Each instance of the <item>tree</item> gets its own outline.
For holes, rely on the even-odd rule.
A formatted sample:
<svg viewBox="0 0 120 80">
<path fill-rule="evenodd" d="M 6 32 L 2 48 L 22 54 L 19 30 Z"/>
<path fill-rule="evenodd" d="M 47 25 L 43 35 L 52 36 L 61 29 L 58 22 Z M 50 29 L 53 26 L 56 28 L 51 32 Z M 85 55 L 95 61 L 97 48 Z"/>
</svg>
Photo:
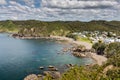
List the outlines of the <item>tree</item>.
<svg viewBox="0 0 120 80">
<path fill-rule="evenodd" d="M 94 48 L 96 50 L 97 54 L 102 55 L 104 54 L 104 51 L 107 45 L 105 43 L 99 42 L 97 43 L 96 43 L 91 47 Z"/>
</svg>

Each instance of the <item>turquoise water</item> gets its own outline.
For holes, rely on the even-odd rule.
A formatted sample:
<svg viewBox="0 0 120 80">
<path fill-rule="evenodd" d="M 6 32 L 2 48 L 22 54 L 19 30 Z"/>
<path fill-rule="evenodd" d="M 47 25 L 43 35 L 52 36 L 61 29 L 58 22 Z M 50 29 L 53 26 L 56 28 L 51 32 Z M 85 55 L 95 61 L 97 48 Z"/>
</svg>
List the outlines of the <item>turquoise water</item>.
<svg viewBox="0 0 120 80">
<path fill-rule="evenodd" d="M 78 58 L 71 55 L 70 56 L 70 52 L 66 54 L 62 54 L 58 54 L 58 52 L 60 53 L 63 48 L 65 47 L 69 47 L 72 45 L 68 44 L 62 44 L 55 42 L 57 41 L 51 40 L 42 39 L 38 40 L 25 40 L 15 39 L 11 37 L 8 37 L 8 34 L 0 34 L 0 80 L 23 80 L 24 77 L 29 74 L 33 73 L 37 74 L 43 72 L 39 70 L 40 65 L 41 66 L 43 66 L 47 67 L 49 65 L 53 65 L 57 67 L 62 71 L 66 63 L 67 64 L 77 64 L 82 65 L 87 64 L 92 62 L 92 60 L 87 58 Z"/>
</svg>

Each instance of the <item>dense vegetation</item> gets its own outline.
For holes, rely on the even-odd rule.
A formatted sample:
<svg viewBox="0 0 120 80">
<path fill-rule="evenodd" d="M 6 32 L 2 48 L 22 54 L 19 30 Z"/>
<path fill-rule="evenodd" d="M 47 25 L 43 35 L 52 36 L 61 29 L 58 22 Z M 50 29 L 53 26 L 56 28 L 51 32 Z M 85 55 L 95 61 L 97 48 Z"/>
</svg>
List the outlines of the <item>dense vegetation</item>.
<svg viewBox="0 0 120 80">
<path fill-rule="evenodd" d="M 107 46 L 107 44 L 101 42 L 101 41 L 97 43 L 96 43 L 92 46 L 95 50 L 98 55 L 104 55 L 105 51 L 105 49 Z"/>
<path fill-rule="evenodd" d="M 46 22 L 33 20 L 21 21 L 14 21 L 8 20 L 6 21 L 0 21 L 0 32 L 17 32 L 21 34 L 22 34 L 26 35 L 25 34 L 29 36 L 29 35 L 36 36 L 47 36 L 52 34 L 53 35 L 59 35 L 64 36 L 68 34 L 69 33 L 83 31 L 96 31 L 94 30 L 101 31 L 111 31 L 115 32 L 119 34 L 120 32 L 119 33 L 120 29 L 120 21 L 92 21 L 88 22 L 72 21 L 60 21 Z"/>
<path fill-rule="evenodd" d="M 109 64 L 111 64 L 115 66 L 120 67 L 120 43 L 115 42 L 117 43 L 112 43 L 107 46 L 105 50 L 105 54 L 107 58 L 108 57 L 109 58 L 108 63 Z"/>
</svg>

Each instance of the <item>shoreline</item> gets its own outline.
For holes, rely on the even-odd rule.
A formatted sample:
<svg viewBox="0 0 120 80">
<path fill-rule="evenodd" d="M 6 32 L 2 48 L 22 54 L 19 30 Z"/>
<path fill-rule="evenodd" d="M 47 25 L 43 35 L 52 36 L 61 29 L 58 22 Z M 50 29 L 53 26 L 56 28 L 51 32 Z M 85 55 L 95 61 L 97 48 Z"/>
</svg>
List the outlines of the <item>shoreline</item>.
<svg viewBox="0 0 120 80">
<path fill-rule="evenodd" d="M 56 36 L 42 37 L 26 37 L 22 36 L 24 37 L 19 36 L 15 36 L 12 34 L 9 36 L 19 39 L 54 39 L 59 41 L 63 41 L 64 40 L 68 42 L 69 43 L 80 45 L 82 45 L 86 47 L 86 49 L 91 49 L 92 48 L 92 44 L 87 42 L 81 41 L 75 41 L 74 39 L 62 36 Z"/>
<path fill-rule="evenodd" d="M 91 64 L 95 65 L 93 64 L 98 64 L 100 66 L 107 61 L 107 58 L 101 55 L 97 55 L 96 53 L 90 53 L 90 58 L 92 58 L 95 62 Z"/>
<path fill-rule="evenodd" d="M 87 50 L 90 50 L 92 48 L 92 44 L 91 44 L 87 42 L 79 41 L 75 41 L 74 39 L 62 36 L 56 36 L 42 37 L 25 37 L 15 36 L 12 34 L 9 36 L 19 39 L 54 39 L 60 41 L 64 40 L 68 42 L 69 43 L 78 45 L 82 45 L 86 47 Z M 107 58 L 101 55 L 97 55 L 96 53 L 90 53 L 89 57 L 95 61 L 91 64 L 94 64 L 103 65 L 101 64 L 107 61 Z"/>
</svg>

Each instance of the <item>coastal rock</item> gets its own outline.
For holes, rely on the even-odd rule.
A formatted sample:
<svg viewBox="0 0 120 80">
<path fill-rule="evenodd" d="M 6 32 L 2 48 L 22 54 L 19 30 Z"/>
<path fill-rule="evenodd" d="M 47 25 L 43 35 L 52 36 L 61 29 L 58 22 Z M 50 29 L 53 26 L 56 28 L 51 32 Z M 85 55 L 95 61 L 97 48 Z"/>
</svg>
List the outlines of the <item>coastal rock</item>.
<svg viewBox="0 0 120 80">
<path fill-rule="evenodd" d="M 56 68 L 50 68 L 47 70 L 52 71 L 58 71 L 58 69 Z"/>
<path fill-rule="evenodd" d="M 23 37 L 23 34 L 15 34 L 17 33 L 10 35 L 14 38 L 19 38 Z"/>
<path fill-rule="evenodd" d="M 40 68 L 41 70 L 45 68 L 43 67 L 42 65 Z"/>
<path fill-rule="evenodd" d="M 63 51 L 64 52 L 70 51 L 69 50 L 68 48 L 64 48 Z"/>
<path fill-rule="evenodd" d="M 25 80 L 38 80 L 38 76 L 34 74 L 32 74 L 28 75 L 28 76 L 23 79 Z"/>
<path fill-rule="evenodd" d="M 83 57 L 81 58 L 87 57 L 85 54 L 77 52 L 73 52 L 72 54 L 77 57 Z"/>
<path fill-rule="evenodd" d="M 58 71 L 58 68 L 57 68 L 53 66 L 49 65 L 48 68 L 49 71 Z"/>
<path fill-rule="evenodd" d="M 40 74 L 36 75 L 39 77 L 42 77 L 42 75 Z"/>
<path fill-rule="evenodd" d="M 50 65 L 49 64 L 48 68 L 56 68 L 54 66 Z"/>
<path fill-rule="evenodd" d="M 44 77 L 46 77 L 40 74 L 36 75 L 38 76 L 38 80 L 44 80 Z"/>
<path fill-rule="evenodd" d="M 45 76 L 46 75 L 50 75 L 53 79 L 57 79 L 61 77 L 61 76 L 60 72 L 54 71 L 44 71 Z"/>
<path fill-rule="evenodd" d="M 65 65 L 69 68 L 75 66 L 72 64 L 67 64 Z"/>
</svg>

